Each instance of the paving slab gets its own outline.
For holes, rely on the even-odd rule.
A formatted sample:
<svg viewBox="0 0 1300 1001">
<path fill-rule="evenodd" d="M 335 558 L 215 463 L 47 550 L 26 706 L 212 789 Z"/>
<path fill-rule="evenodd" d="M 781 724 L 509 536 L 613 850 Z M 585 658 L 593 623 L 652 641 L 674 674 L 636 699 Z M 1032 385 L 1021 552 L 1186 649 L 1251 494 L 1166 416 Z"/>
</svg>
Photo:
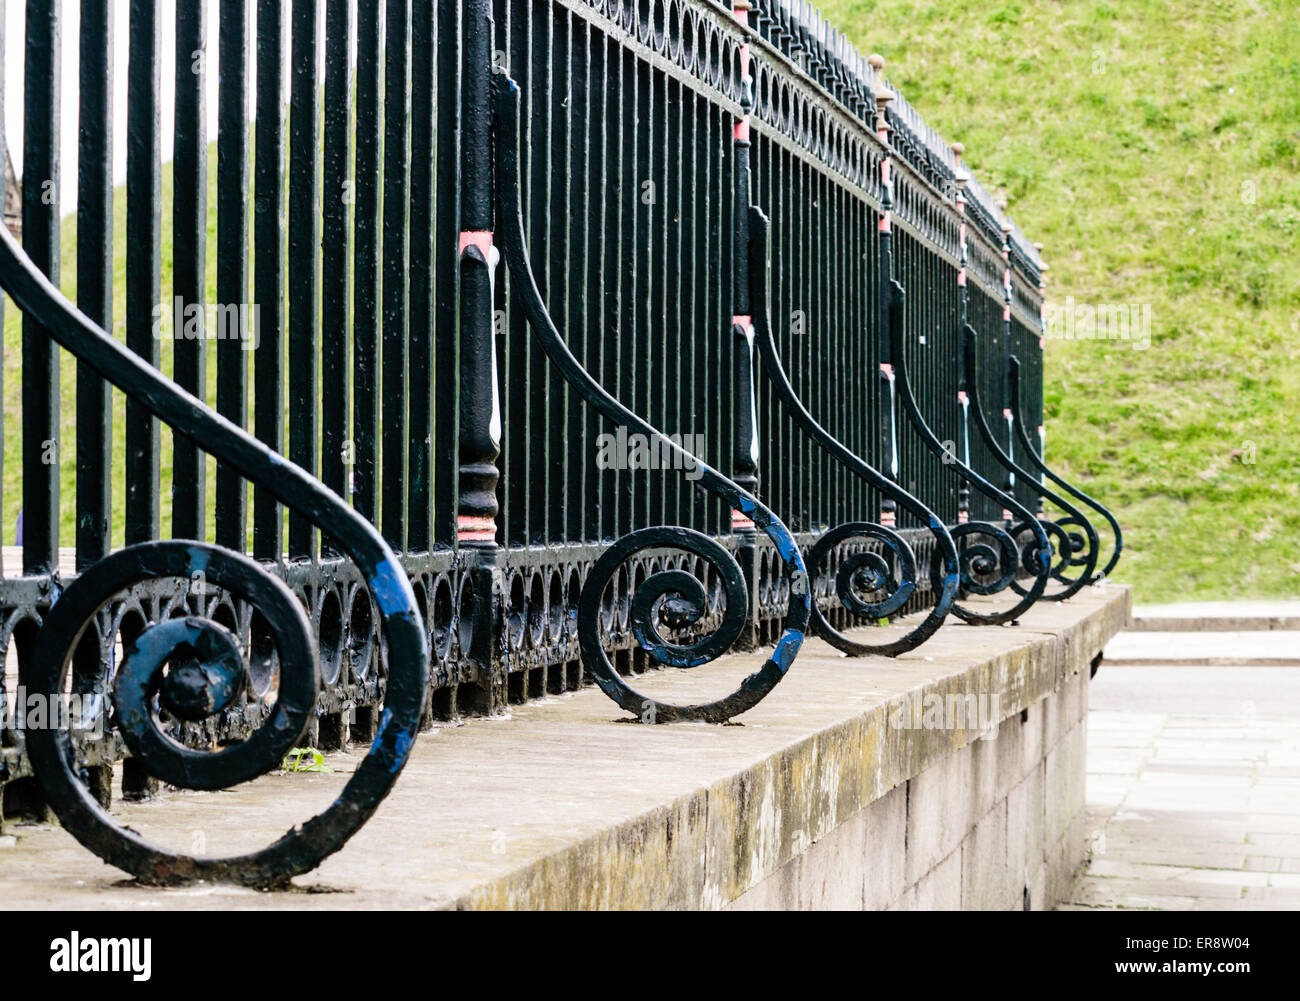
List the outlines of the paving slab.
<svg viewBox="0 0 1300 1001">
<path fill-rule="evenodd" d="M 1107 666 L 1167 666 L 1183 668 L 1191 666 L 1300 667 L 1300 631 L 1137 631 L 1126 630 L 1115 637 L 1105 648 L 1103 663 Z"/>
<path fill-rule="evenodd" d="M 1300 749 L 1300 672 L 1284 668 L 1176 666 L 1117 668 L 1104 661 L 1090 688 L 1088 771 L 1089 866 L 1066 898 L 1069 909 L 1263 910 L 1300 908 L 1300 775 L 1290 774 L 1289 761 Z"/>
<path fill-rule="evenodd" d="M 1250 601 L 1214 601 L 1135 606 L 1133 623 L 1130 628 L 1135 631 L 1182 632 L 1300 630 L 1300 600 L 1254 600 Z"/>
</svg>

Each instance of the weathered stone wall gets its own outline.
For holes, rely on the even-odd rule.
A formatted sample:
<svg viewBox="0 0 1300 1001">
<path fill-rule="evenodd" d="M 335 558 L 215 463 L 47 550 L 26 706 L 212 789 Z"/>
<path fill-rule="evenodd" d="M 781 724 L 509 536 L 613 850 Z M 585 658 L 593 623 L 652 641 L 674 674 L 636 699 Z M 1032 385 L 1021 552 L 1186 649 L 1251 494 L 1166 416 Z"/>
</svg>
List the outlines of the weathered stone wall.
<svg viewBox="0 0 1300 1001">
<path fill-rule="evenodd" d="M 804 733 L 722 780 L 709 782 L 634 821 L 474 890 L 455 902 L 461 907 L 902 908 L 1050 908 L 1062 899 L 1085 855 L 1084 799 L 1087 693 L 1092 660 L 1131 617 L 1131 593 L 1114 587 L 1091 590 L 1061 605 L 1039 605 L 1015 628 L 944 627 L 926 647 L 896 661 L 844 659 L 818 643 L 808 644 L 784 691 L 744 717 L 755 727 L 779 720 Z M 976 730 L 899 728 L 890 719 L 906 698 L 997 692 L 1001 711 L 996 739 L 983 739 Z M 824 703 L 829 691 L 842 692 L 831 723 Z"/>
<path fill-rule="evenodd" d="M 1088 668 L 1072 671 L 1058 691 L 1003 720 L 994 739 L 979 739 L 956 750 L 865 807 L 728 905 L 737 909 L 1047 909 L 1061 901 L 1085 855 L 1084 797 Z"/>
</svg>

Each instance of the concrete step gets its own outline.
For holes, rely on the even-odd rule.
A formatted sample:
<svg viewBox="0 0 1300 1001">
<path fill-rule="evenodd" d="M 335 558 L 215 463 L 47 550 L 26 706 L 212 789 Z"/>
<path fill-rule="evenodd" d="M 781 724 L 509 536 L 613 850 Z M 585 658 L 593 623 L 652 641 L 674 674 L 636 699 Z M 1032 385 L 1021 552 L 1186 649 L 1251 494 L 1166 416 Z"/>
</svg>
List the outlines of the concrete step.
<svg viewBox="0 0 1300 1001">
<path fill-rule="evenodd" d="M 1214 601 L 1135 606 L 1131 631 L 1166 632 L 1300 631 L 1300 600 L 1256 600 L 1252 601 Z"/>
<path fill-rule="evenodd" d="M 1117 635 L 1105 646 L 1103 666 L 1170 666 L 1191 667 L 1220 666 L 1300 666 L 1300 631 L 1171 632 L 1126 631 Z"/>
</svg>

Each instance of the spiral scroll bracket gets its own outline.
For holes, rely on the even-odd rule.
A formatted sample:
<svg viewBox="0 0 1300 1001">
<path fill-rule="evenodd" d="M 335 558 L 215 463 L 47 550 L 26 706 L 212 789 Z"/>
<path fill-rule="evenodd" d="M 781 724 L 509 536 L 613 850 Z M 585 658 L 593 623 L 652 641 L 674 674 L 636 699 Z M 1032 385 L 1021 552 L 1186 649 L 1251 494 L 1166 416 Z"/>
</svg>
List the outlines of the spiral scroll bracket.
<svg viewBox="0 0 1300 1001">
<path fill-rule="evenodd" d="M 917 518 L 936 539 L 936 560 L 942 560 L 943 569 L 936 579 L 936 600 L 924 618 L 903 636 L 885 643 L 863 643 L 834 630 L 815 602 L 811 613 L 818 634 L 841 651 L 853 655 L 877 654 L 894 657 L 924 643 L 943 623 L 956 595 L 959 579 L 957 552 L 952 538 L 942 521 L 917 498 L 875 469 L 822 427 L 809 412 L 792 387 L 782 365 L 770 321 L 767 297 L 768 239 L 769 221 L 760 208 L 750 207 L 750 290 L 753 321 L 765 370 L 783 406 L 791 413 L 801 430 L 825 452 L 859 478 Z M 814 574 L 837 546 L 853 538 L 871 539 L 883 546 L 900 570 L 896 578 L 880 556 L 871 552 L 853 556 L 836 573 L 836 594 L 851 613 L 870 618 L 882 618 L 903 608 L 917 587 L 917 567 L 914 555 L 904 539 L 889 527 L 859 521 L 836 527 L 819 539 L 809 554 L 808 564 Z M 891 591 L 882 602 L 864 602 L 856 592 Z"/>
<path fill-rule="evenodd" d="M 891 348 L 900 400 L 909 422 L 927 448 L 967 482 L 1008 509 L 1019 513 L 1022 518 L 1030 517 L 1029 511 L 978 473 L 969 464 L 953 454 L 938 439 L 921 412 L 911 385 L 903 342 L 905 289 L 897 280 L 891 280 L 889 314 Z M 1013 585 L 1020 566 L 1020 558 L 1013 537 L 999 526 L 981 521 L 966 521 L 953 530 L 954 538 L 964 540 L 961 552 L 961 589 L 964 594 L 993 595 Z M 1045 592 L 1051 565 L 1044 561 L 1029 568 L 1035 582 L 1012 607 L 995 612 L 983 612 L 956 602 L 953 612 L 964 621 L 976 625 L 996 625 L 1015 621 Z M 1046 536 L 1042 535 L 1038 543 L 1046 547 Z"/>
<path fill-rule="evenodd" d="M 1014 354 L 1009 360 L 1010 385 L 1012 409 L 1018 436 L 1023 450 L 1033 466 L 1072 497 L 1096 511 L 1110 526 L 1114 539 L 1112 551 L 1105 565 L 1093 578 L 1093 582 L 1110 576 L 1117 564 L 1123 549 L 1123 533 L 1117 520 L 1109 509 L 1053 471 L 1045 462 L 1030 440 L 1026 431 L 1021 409 L 1020 384 L 1020 361 Z"/>
<path fill-rule="evenodd" d="M 1013 538 L 1032 533 L 1034 539 L 1026 545 L 1031 550 L 1035 542 L 1042 547 L 1044 533 L 1050 532 L 1057 544 L 1048 551 L 1055 550 L 1058 562 L 1053 566 L 1048 555 L 1049 574 L 1066 586 L 1062 590 L 1041 595 L 1044 600 L 1059 601 L 1073 596 L 1092 579 L 1098 557 L 1099 544 L 1095 529 L 1078 508 L 1039 482 L 1038 478 L 1018 464 L 1002 449 L 988 424 L 978 398 L 977 357 L 976 347 L 978 334 L 968 322 L 965 326 L 967 370 L 970 374 L 972 404 L 978 433 L 997 462 L 1012 475 L 1018 475 L 1032 491 L 1065 511 L 1073 524 L 1083 528 L 1086 540 L 1086 549 L 1082 561 L 1085 570 L 1073 582 L 1064 576 L 1067 567 L 1074 565 L 1074 542 L 1059 523 L 1034 517 L 1022 508 L 1019 521 L 1011 531 Z M 1022 594 L 1028 592 L 1016 580 L 1011 586 Z M 1032 552 L 1026 558 L 1027 567 L 1036 562 Z"/>
<path fill-rule="evenodd" d="M 711 661 L 731 646 L 748 616 L 748 595 L 738 563 L 724 547 L 700 533 L 685 527 L 643 528 L 619 539 L 596 561 L 583 585 L 578 608 L 578 636 L 584 664 L 608 697 L 644 723 L 664 723 L 682 720 L 723 722 L 757 705 L 786 674 L 801 647 L 812 605 L 807 570 L 792 535 L 776 516 L 754 496 L 688 452 L 623 405 L 594 380 L 569 349 L 546 308 L 532 272 L 523 225 L 519 157 L 519 89 L 517 83 L 502 72 L 493 79 L 498 176 L 497 191 L 499 236 L 515 294 L 542 349 L 570 386 L 599 414 L 654 441 L 664 454 L 675 457 L 671 468 L 693 470 L 696 483 L 751 521 L 773 541 L 790 580 L 790 598 L 783 630 L 770 657 L 728 696 L 698 705 L 673 705 L 636 692 L 616 671 L 600 640 L 599 623 L 602 595 L 621 565 L 637 553 L 649 549 L 671 547 L 701 558 L 721 577 L 725 599 L 722 622 L 713 632 L 685 644 L 667 640 L 659 629 L 698 625 L 704 618 L 704 591 L 698 580 L 677 569 L 651 574 L 639 587 L 632 600 L 633 632 L 653 661 L 666 666 L 693 667 Z"/>
<path fill-rule="evenodd" d="M 180 388 L 76 309 L 34 264 L 5 228 L 0 227 L 0 285 L 54 340 L 153 415 L 317 526 L 326 526 L 341 552 L 354 561 L 378 610 L 390 662 L 380 729 L 368 752 L 331 806 L 260 851 L 222 858 L 185 855 L 154 846 L 103 810 L 78 778 L 70 735 L 57 727 L 26 730 L 26 751 L 46 798 L 67 830 L 105 861 L 152 885 L 208 880 L 262 887 L 278 885 L 319 865 L 366 822 L 389 791 L 408 758 L 416 736 L 429 669 L 429 653 L 422 620 L 406 573 L 378 532 L 362 516 L 315 478 Z M 234 552 L 200 542 L 178 540 L 130 546 L 90 566 L 53 604 L 38 635 L 33 660 L 19 670 L 26 690 L 53 697 L 62 691 L 76 642 L 111 596 L 136 583 L 161 577 L 215 574 L 256 605 L 277 630 L 283 703 L 238 754 L 227 748 L 210 755 L 181 748 L 148 719 L 153 694 L 183 716 L 199 716 L 227 700 L 233 650 L 222 626 L 191 616 L 181 626 L 153 625 L 130 648 L 115 691 L 129 716 L 117 722 L 144 767 L 166 781 L 188 788 L 223 788 L 279 765 L 279 750 L 300 734 L 315 703 L 320 668 L 305 615 L 285 585 L 257 564 Z"/>
</svg>

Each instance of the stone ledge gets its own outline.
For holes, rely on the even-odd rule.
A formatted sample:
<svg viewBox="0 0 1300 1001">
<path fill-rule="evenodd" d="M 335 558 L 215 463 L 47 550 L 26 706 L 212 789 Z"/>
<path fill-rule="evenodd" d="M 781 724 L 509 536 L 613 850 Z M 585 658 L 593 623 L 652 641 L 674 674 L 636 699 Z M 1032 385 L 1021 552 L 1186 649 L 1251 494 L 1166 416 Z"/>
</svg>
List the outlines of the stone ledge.
<svg viewBox="0 0 1300 1001">
<path fill-rule="evenodd" d="M 853 906 L 859 868 L 865 906 L 898 905 L 908 891 L 915 906 L 951 906 L 965 894 L 970 906 L 1011 906 L 1008 894 L 979 903 L 983 876 L 952 857 L 1025 850 L 1030 862 L 1083 848 L 1075 809 L 1052 810 L 1053 799 L 1083 799 L 1073 764 L 1082 757 L 1088 669 L 1093 657 L 1130 618 L 1129 590 L 1110 584 L 1058 605 L 1040 604 L 1015 627 L 946 626 L 923 648 L 897 659 L 846 659 L 820 641 L 809 640 L 786 681 L 735 726 L 682 725 L 647 727 L 617 722 L 618 711 L 595 689 L 515 707 L 509 719 L 477 720 L 423 734 L 398 785 L 369 824 L 339 853 L 299 884 L 328 892 L 259 894 L 220 887 L 173 890 L 123 888 L 120 877 L 55 828 L 13 827 L 18 843 L 0 850 L 0 894 L 14 906 L 195 907 L 690 908 L 747 905 L 741 898 L 777 876 L 802 886 L 797 868 L 818 847 L 839 852 L 819 898 L 799 890 L 799 906 Z M 182 793 L 116 809 L 120 820 L 163 842 L 184 847 L 198 830 L 212 853 L 258 847 L 322 807 L 357 756 L 339 753 L 331 776 L 270 775 L 221 794 Z M 980 741 L 978 729 L 901 729 L 890 722 L 907 697 L 998 694 L 999 739 Z M 694 671 L 651 672 L 636 682 L 658 697 L 687 702 L 714 694 L 757 664 L 757 655 L 738 655 Z M 1041 794 L 1044 832 L 1033 844 L 1010 845 L 1011 818 L 995 818 Z M 1060 874 L 1041 865 L 1029 877 L 1059 883 Z M 900 831 L 913 849 L 902 857 Z M 1045 885 L 1036 904 L 1052 897 Z"/>
</svg>

